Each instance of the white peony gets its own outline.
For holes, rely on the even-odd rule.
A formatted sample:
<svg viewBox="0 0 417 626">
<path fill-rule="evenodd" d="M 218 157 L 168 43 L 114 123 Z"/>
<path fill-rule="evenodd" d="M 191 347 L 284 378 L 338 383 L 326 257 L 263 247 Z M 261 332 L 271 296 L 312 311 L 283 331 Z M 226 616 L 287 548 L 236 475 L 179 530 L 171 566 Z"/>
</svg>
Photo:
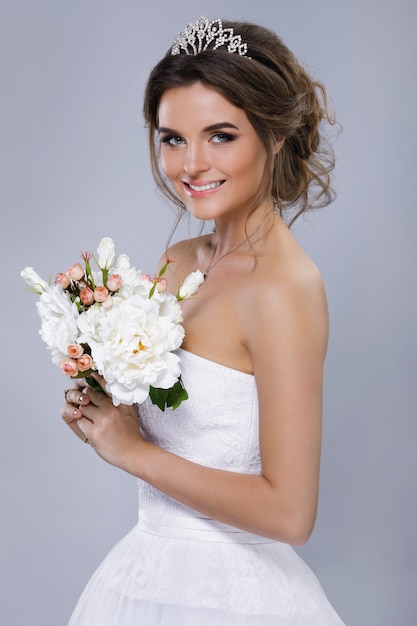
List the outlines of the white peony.
<svg viewBox="0 0 417 626">
<path fill-rule="evenodd" d="M 81 343 L 87 354 L 91 354 L 93 371 L 97 371 L 104 377 L 106 388 L 111 394 L 115 405 L 141 403 L 150 395 L 152 401 L 163 411 L 167 407 L 175 408 L 189 396 L 182 385 L 179 358 L 175 351 L 181 346 L 184 336 L 183 320 L 179 300 L 193 296 L 204 280 L 203 274 L 198 270 L 188 275 L 175 296 L 166 292 L 166 281 L 162 276 L 169 262 L 162 268 L 157 276 L 153 278 L 132 266 L 127 255 L 116 256 L 113 240 L 107 237 L 102 240 L 98 247 L 98 269 L 91 269 L 89 262 L 91 253 L 82 253 L 85 264 L 85 272 L 81 279 L 75 277 L 63 287 L 63 281 L 51 287 L 29 266 L 20 273 L 34 292 L 41 294 L 37 306 L 41 321 L 40 335 L 52 353 L 52 360 L 56 364 L 67 357 L 68 346 Z M 98 291 L 108 284 L 109 277 L 113 277 L 114 288 L 104 302 L 100 302 Z M 62 370 L 72 376 L 87 371 L 77 364 L 77 357 L 73 356 L 72 371 Z M 95 294 L 95 301 L 89 297 Z"/>
<path fill-rule="evenodd" d="M 128 255 L 119 255 L 113 268 L 113 272 L 120 275 L 122 283 L 117 295 L 122 298 L 127 299 L 135 294 L 141 294 L 145 297 L 149 296 L 149 293 L 153 285 L 153 283 L 144 277 L 138 269 L 130 265 L 130 261 Z"/>
<path fill-rule="evenodd" d="M 56 285 L 46 289 L 41 295 L 36 305 L 41 321 L 40 335 L 52 353 L 52 360 L 56 365 L 62 357 L 67 356 L 67 351 L 68 345 L 76 342 L 78 335 L 77 323 L 79 315 L 76 304 L 72 302 L 70 298 L 60 285 Z"/>
<path fill-rule="evenodd" d="M 100 303 L 96 303 L 79 315 L 77 322 L 79 332 L 78 343 L 88 343 L 92 340 L 99 341 L 100 339 L 99 331 L 103 316 L 106 312 L 105 311 Z"/>
<path fill-rule="evenodd" d="M 79 327 L 82 333 L 78 341 L 89 343 L 95 366 L 106 381 L 106 388 L 113 396 L 113 401 L 116 405 L 122 402 L 126 404 L 141 403 L 148 397 L 150 386 L 168 389 L 176 383 L 180 374 L 179 357 L 171 352 L 181 346 L 185 331 L 176 321 L 178 314 L 172 306 L 160 308 L 156 300 L 134 295 L 127 300 L 115 296 L 113 308 L 109 310 L 100 309 L 100 324 L 95 318 L 95 313 L 90 313 L 91 309 L 80 317 Z"/>
</svg>

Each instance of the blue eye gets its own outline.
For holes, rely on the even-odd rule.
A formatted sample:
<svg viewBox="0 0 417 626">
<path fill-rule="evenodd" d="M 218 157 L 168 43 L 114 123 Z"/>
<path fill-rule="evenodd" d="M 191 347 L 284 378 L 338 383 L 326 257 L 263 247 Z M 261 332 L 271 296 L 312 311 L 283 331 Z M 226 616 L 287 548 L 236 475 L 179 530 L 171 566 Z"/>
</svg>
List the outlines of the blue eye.
<svg viewBox="0 0 417 626">
<path fill-rule="evenodd" d="M 235 136 L 228 133 L 226 133 L 221 132 L 213 135 L 211 139 L 212 142 L 215 143 L 221 144 L 229 142 L 234 140 Z"/>
<path fill-rule="evenodd" d="M 184 141 L 181 137 L 177 136 L 172 136 L 168 135 L 161 138 L 161 142 L 165 144 L 168 144 L 174 146 L 180 145 L 185 142 Z"/>
</svg>

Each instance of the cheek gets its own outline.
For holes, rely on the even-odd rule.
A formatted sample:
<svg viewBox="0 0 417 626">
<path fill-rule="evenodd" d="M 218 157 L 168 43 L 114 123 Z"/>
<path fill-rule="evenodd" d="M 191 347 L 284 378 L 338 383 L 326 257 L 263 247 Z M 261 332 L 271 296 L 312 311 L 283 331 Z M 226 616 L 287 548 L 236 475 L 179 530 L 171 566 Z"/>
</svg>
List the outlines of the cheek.
<svg viewBox="0 0 417 626">
<path fill-rule="evenodd" d="M 168 176 L 169 169 L 169 159 L 167 159 L 166 155 L 162 152 L 159 159 L 159 162 L 161 170 Z"/>
<path fill-rule="evenodd" d="M 181 167 L 181 159 L 179 153 L 175 152 L 161 151 L 160 160 L 160 167 L 169 179 L 176 176 Z"/>
<path fill-rule="evenodd" d="M 264 171 L 266 161 L 263 154 L 259 154 L 249 159 L 248 158 L 235 161 L 234 166 L 237 175 L 244 177 L 248 183 L 262 176 Z"/>
</svg>

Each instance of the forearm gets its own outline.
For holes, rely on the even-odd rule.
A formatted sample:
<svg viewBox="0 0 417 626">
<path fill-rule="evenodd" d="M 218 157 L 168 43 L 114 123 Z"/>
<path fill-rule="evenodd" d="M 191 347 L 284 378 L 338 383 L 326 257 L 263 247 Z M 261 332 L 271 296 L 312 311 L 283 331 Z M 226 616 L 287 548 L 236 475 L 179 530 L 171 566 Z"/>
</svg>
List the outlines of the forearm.
<svg viewBox="0 0 417 626">
<path fill-rule="evenodd" d="M 314 497 L 301 498 L 295 497 L 283 485 L 274 485 L 264 476 L 238 473 L 206 467 L 182 458 L 146 441 L 142 441 L 137 448 L 132 450 L 123 466 L 126 471 L 144 480 L 173 498 L 207 516 L 243 530 L 292 544 L 303 544 L 310 534 L 314 523 L 315 513 Z"/>
</svg>

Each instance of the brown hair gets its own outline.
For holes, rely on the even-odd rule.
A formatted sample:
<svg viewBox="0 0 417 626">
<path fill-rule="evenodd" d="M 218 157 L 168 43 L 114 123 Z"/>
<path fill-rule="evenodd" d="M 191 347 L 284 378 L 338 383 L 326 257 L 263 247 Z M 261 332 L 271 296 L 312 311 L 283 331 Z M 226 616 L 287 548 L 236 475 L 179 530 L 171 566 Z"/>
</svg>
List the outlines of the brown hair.
<svg viewBox="0 0 417 626">
<path fill-rule="evenodd" d="M 232 22 L 223 20 L 223 28 L 233 28 L 235 33 L 240 35 L 248 47 L 246 56 L 228 52 L 226 48 L 208 49 L 196 55 L 184 53 L 172 55 L 170 49 L 152 71 L 146 86 L 143 111 L 148 128 L 152 171 L 158 187 L 165 196 L 181 209 L 178 221 L 186 208 L 166 183 L 159 166 L 159 146 L 157 139 L 159 105 L 164 92 L 170 88 L 185 87 L 199 82 L 217 91 L 234 105 L 244 110 L 248 118 L 266 149 L 268 157 L 263 184 L 258 195 L 259 201 L 271 194 L 281 214 L 290 225 L 306 210 L 326 206 L 334 199 L 330 173 L 334 166 L 334 155 L 323 134 L 323 123 L 335 123 L 329 114 L 325 86 L 312 79 L 288 48 L 274 32 L 264 27 L 246 22 Z M 285 138 L 284 144 L 276 155 L 274 147 L 281 138 Z"/>
</svg>

